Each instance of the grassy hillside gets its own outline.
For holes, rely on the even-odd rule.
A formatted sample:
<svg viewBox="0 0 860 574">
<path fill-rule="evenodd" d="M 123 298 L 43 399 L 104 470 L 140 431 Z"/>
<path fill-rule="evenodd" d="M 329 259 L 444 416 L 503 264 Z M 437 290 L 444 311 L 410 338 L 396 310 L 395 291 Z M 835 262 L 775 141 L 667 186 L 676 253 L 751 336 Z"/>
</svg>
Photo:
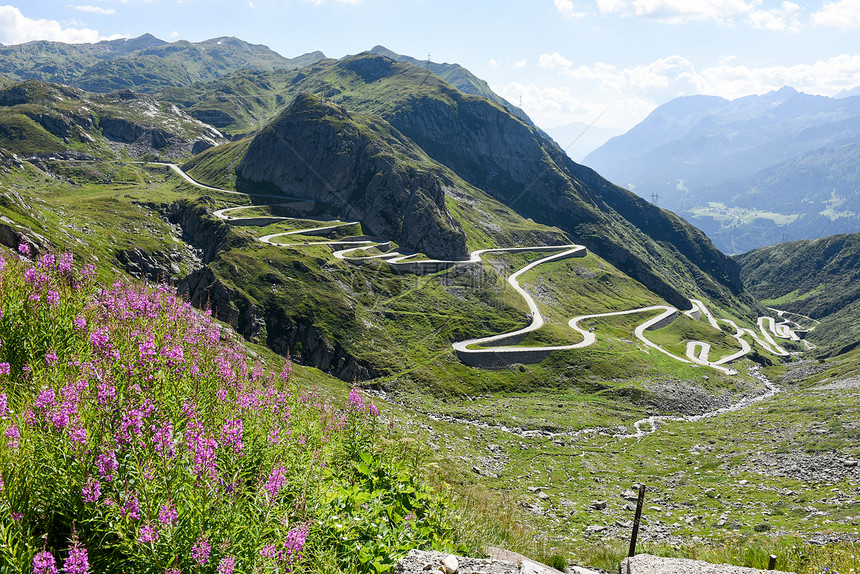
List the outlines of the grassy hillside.
<svg viewBox="0 0 860 574">
<path fill-rule="evenodd" d="M 224 142 L 223 135 L 209 126 L 183 113 L 170 104 L 128 91 L 102 95 L 89 93 L 62 85 L 28 80 L 0 87 L 0 145 L 8 151 L 25 155 L 38 154 L 66 154 L 77 159 L 98 158 L 131 158 L 145 156 L 152 158 L 176 158 L 190 155 L 193 151 Z"/>
<path fill-rule="evenodd" d="M 173 86 L 186 86 L 196 82 L 208 81 L 241 69 L 268 71 L 279 69 L 296 69 L 323 58 L 319 52 L 302 55 L 292 60 L 284 57 L 264 46 L 251 44 L 232 37 L 220 37 L 194 43 L 182 40 L 168 43 L 147 34 L 136 39 L 105 41 L 94 44 L 67 44 L 41 41 L 12 46 L 0 46 L 0 72 L 13 80 L 33 79 L 70 85 L 94 92 L 107 92 L 122 89 L 150 92 Z"/>
<path fill-rule="evenodd" d="M 815 240 L 790 242 L 758 249 L 736 257 L 742 267 L 744 280 L 750 291 L 766 305 L 809 316 L 821 322 L 809 336 L 811 340 L 833 351 L 860 341 L 860 234 L 846 234 Z"/>
<path fill-rule="evenodd" d="M 751 317 L 756 303 L 742 294 L 737 267 L 714 248 L 703 234 L 669 213 L 660 210 L 603 180 L 599 175 L 570 161 L 551 139 L 505 111 L 500 105 L 478 96 L 466 95 L 426 70 L 374 54 L 363 54 L 340 61 L 323 61 L 303 69 L 298 74 L 280 73 L 252 77 L 237 75 L 207 85 L 200 99 L 184 98 L 177 92 L 164 93 L 201 117 L 242 118 L 236 129 L 251 128 L 255 119 L 268 113 L 279 97 L 288 102 L 299 93 L 307 92 L 321 96 L 350 110 L 379 116 L 419 146 L 437 163 L 445 166 L 462 180 L 513 208 L 520 216 L 563 230 L 680 307 L 686 306 L 685 297 L 699 295 Z M 247 97 L 256 92 L 257 100 Z"/>
</svg>

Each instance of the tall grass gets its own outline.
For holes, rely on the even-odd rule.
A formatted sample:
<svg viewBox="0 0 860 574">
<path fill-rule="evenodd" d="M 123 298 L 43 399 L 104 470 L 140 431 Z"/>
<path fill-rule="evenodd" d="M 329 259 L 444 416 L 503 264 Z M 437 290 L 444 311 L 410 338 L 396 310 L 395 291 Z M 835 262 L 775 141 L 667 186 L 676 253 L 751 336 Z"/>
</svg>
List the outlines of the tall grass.
<svg viewBox="0 0 860 574">
<path fill-rule="evenodd" d="M 288 361 L 277 375 L 254 362 L 210 319 L 166 291 L 123 281 L 99 287 L 90 267 L 77 268 L 71 255 L 46 255 L 31 263 L 26 245 L 19 256 L 0 260 L 0 572 L 201 572 L 235 573 L 312 571 L 383 572 L 391 569 L 397 557 L 413 547 L 452 548 L 451 528 L 443 516 L 444 502 L 404 460 L 403 443 L 390 436 L 375 406 L 354 389 L 345 408 L 337 409 L 318 395 L 300 392 Z"/>
</svg>

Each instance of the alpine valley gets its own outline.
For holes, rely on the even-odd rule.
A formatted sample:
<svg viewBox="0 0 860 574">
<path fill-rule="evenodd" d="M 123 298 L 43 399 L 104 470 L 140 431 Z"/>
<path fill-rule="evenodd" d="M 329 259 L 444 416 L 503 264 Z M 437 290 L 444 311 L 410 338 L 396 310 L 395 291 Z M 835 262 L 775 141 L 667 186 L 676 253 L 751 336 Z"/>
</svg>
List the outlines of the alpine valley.
<svg viewBox="0 0 860 574">
<path fill-rule="evenodd" d="M 236 342 L 248 364 L 248 384 L 269 388 L 261 371 L 295 367 L 294 413 L 318 407 L 325 422 L 319 444 L 309 422 L 295 446 L 296 474 L 276 488 L 259 471 L 281 455 L 246 456 L 229 478 L 237 448 L 232 414 L 207 437 L 233 453 L 217 460 L 222 483 L 207 491 L 213 508 L 236 488 L 270 498 L 241 518 L 265 525 L 234 559 L 249 573 L 263 554 L 255 544 L 283 530 L 309 537 L 300 568 L 314 572 L 385 572 L 413 546 L 481 556 L 500 546 L 560 568 L 575 564 L 614 572 L 627 549 L 637 485 L 648 491 L 640 541 L 646 551 L 765 568 L 769 554 L 779 554 L 781 570 L 819 573 L 827 561 L 852 559 L 860 511 L 860 435 L 857 424 L 860 360 L 857 295 L 858 239 L 852 235 L 777 245 L 729 258 L 697 227 L 576 163 L 524 113 L 460 65 L 417 60 L 380 47 L 336 60 L 316 51 L 292 59 L 235 38 L 169 43 L 147 35 L 92 44 L 30 43 L 0 48 L 0 243 L 5 247 L 0 356 L 12 371 L 0 379 L 13 416 L 38 416 L 47 387 L 67 388 L 42 367 L 57 349 L 94 349 L 90 379 L 99 390 L 103 344 L 68 327 L 14 348 L 33 297 L 15 307 L 12 274 L 19 249 L 47 270 L 50 254 L 73 253 L 75 261 L 94 264 L 94 293 L 81 308 L 90 321 L 122 306 L 106 295 L 123 278 L 160 286 L 199 309 L 182 320 L 217 321 L 221 339 Z M 19 489 L 37 503 L 18 520 L 20 500 L 8 495 L 0 504 L 0 571 L 18 571 L 62 537 L 107 541 L 91 554 L 104 571 L 150 571 L 151 563 L 213 572 L 165 545 L 141 534 L 160 508 L 154 501 L 138 526 L 120 510 L 140 478 L 130 471 L 113 510 L 94 510 L 76 488 L 61 511 L 35 482 Z M 661 171 L 655 149 L 679 146 L 720 173 L 730 152 L 688 142 L 692 125 L 732 124 L 764 101 L 707 101 L 710 116 L 676 101 L 647 121 L 661 121 L 661 138 L 629 132 L 588 156 L 616 182 L 651 190 L 639 175 L 700 186 L 702 199 L 676 205 L 698 225 L 719 196 L 747 209 L 766 210 L 745 191 L 783 185 L 792 175 L 763 139 L 757 164 L 731 181 Z M 804 159 L 791 166 L 806 173 L 803 161 L 850 171 L 852 146 L 836 137 L 850 132 L 855 98 L 823 102 L 819 130 L 780 133 Z M 225 504 L 178 521 L 175 544 L 189 555 L 212 525 L 241 508 Z M 176 437 L 203 437 L 194 417 L 223 408 L 224 389 L 207 396 L 189 381 L 198 410 L 176 401 Z M 796 222 L 844 221 L 855 200 L 836 182 L 814 197 L 826 215 L 796 215 Z M 179 359 L 165 342 L 165 370 L 138 383 L 166 398 Z M 731 252 L 763 245 L 747 230 L 732 244 L 724 227 L 704 225 Z M 7 432 L 0 460 L 0 487 L 15 483 L 16 457 Z M 784 91 L 764 96 L 772 110 L 797 109 L 802 94 Z M 116 372 L 144 372 L 146 342 L 140 341 Z M 246 422 L 243 448 L 283 443 Z M 378 407 L 384 422 L 356 438 L 356 422 Z M 270 514 L 281 487 L 293 490 L 283 516 Z M 70 354 L 58 363 L 81 368 L 82 355 Z M 116 328 L 132 341 L 142 327 Z M 45 422 L 45 437 L 60 432 Z M 117 468 L 132 468 L 131 453 Z"/>
</svg>

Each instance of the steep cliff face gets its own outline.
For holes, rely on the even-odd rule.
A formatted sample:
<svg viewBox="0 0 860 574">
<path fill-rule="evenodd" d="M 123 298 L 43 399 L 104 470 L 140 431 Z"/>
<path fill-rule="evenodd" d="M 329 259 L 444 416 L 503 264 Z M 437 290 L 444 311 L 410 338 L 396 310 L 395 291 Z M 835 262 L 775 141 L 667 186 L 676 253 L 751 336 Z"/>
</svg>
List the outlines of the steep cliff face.
<svg viewBox="0 0 860 574">
<path fill-rule="evenodd" d="M 368 231 L 381 237 L 392 239 L 404 247 L 425 253 L 432 257 L 455 259 L 467 257 L 466 236 L 445 206 L 445 188 L 453 184 L 438 170 L 426 167 L 426 158 L 395 130 L 380 120 L 348 112 L 345 108 L 325 102 L 311 95 L 302 94 L 275 120 L 255 137 L 237 169 L 238 176 L 252 182 L 272 183 L 289 196 L 308 198 L 331 205 L 344 218 L 360 220 Z"/>
</svg>

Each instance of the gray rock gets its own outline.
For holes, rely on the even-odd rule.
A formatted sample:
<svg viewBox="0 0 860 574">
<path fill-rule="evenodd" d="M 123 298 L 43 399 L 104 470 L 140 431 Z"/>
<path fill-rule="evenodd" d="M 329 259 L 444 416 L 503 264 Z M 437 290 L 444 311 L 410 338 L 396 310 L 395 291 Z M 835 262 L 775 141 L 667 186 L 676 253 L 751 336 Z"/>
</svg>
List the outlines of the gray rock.
<svg viewBox="0 0 860 574">
<path fill-rule="evenodd" d="M 774 570 L 770 571 L 720 564 L 712 564 L 700 561 L 657 557 L 646 554 L 641 554 L 625 560 L 620 564 L 619 573 L 642 574 L 761 574 L 768 573 L 779 574 L 782 572 Z"/>
</svg>

